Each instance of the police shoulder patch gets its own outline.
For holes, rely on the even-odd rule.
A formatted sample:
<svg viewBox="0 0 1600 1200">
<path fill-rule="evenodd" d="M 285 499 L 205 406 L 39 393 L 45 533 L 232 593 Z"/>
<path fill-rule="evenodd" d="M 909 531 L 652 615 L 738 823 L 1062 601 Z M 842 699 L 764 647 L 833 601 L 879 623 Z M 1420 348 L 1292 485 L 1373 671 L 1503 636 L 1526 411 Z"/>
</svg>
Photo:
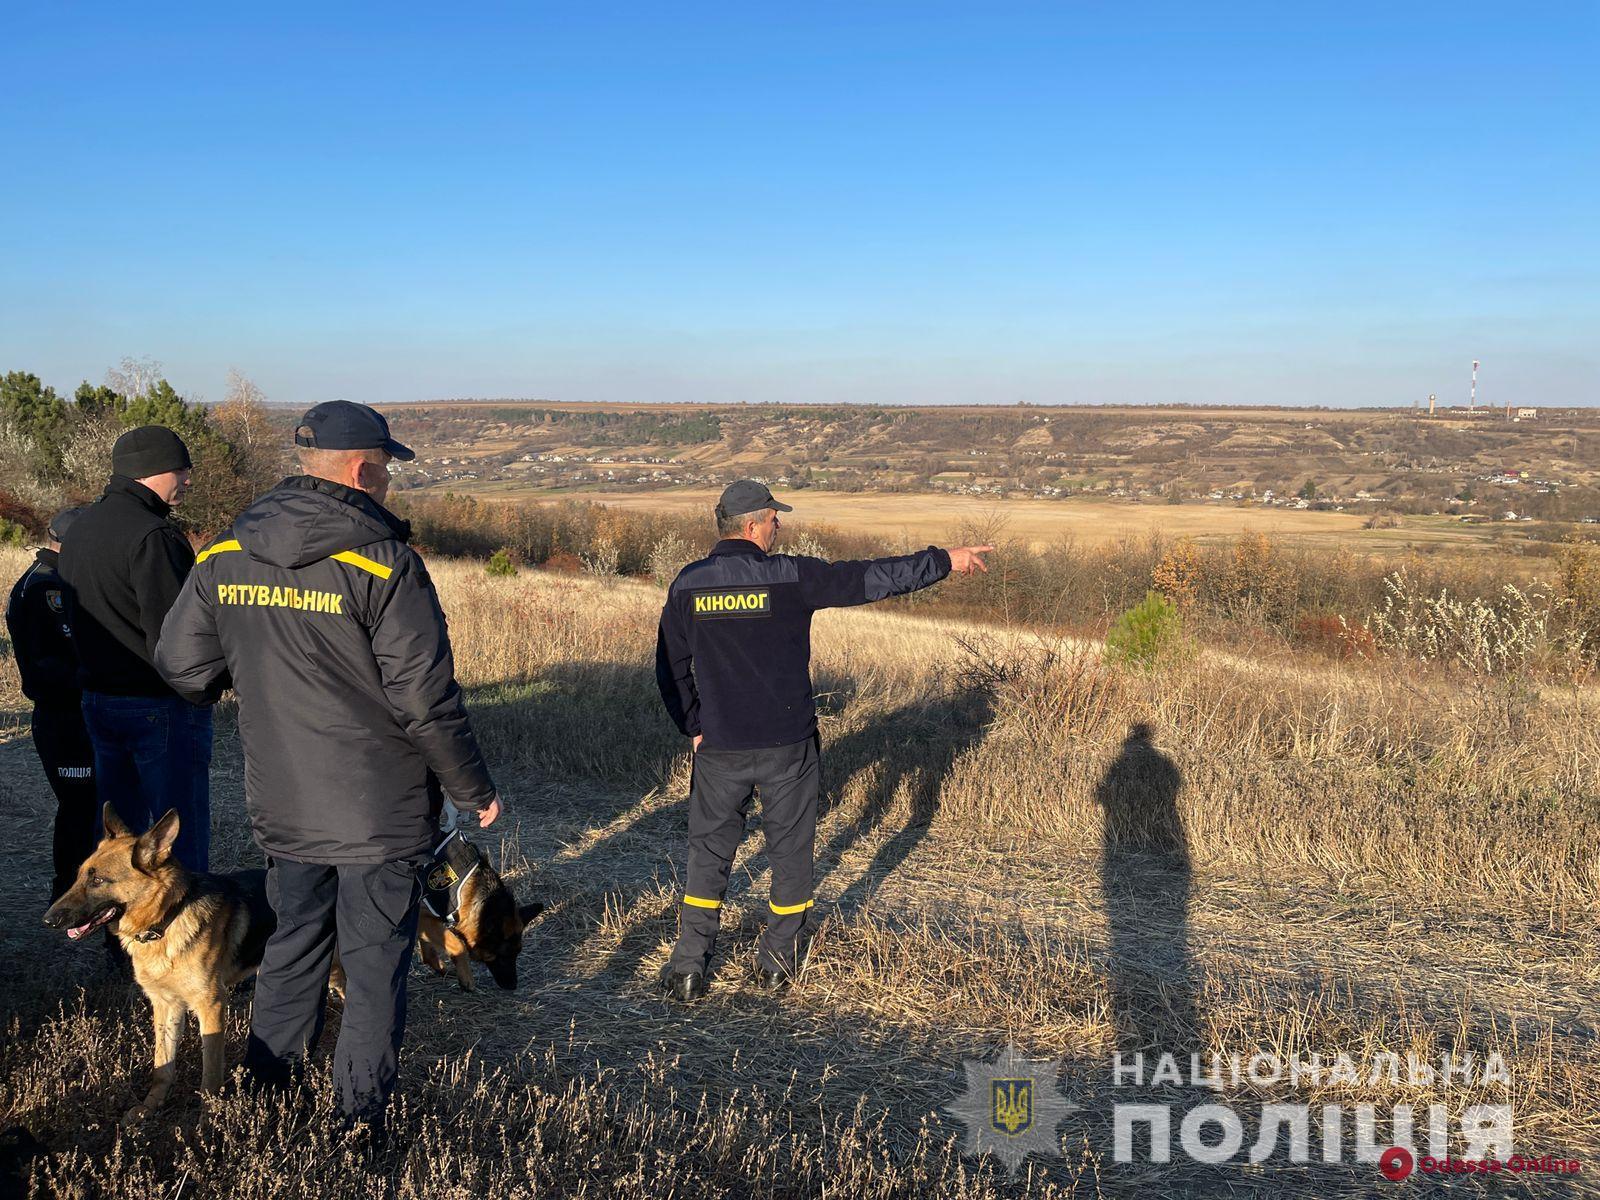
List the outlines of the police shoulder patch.
<svg viewBox="0 0 1600 1200">
<path fill-rule="evenodd" d="M 61 590 L 53 589 L 46 589 L 45 596 L 47 605 L 51 611 L 57 614 L 63 614 L 65 609 L 64 597 Z"/>
</svg>

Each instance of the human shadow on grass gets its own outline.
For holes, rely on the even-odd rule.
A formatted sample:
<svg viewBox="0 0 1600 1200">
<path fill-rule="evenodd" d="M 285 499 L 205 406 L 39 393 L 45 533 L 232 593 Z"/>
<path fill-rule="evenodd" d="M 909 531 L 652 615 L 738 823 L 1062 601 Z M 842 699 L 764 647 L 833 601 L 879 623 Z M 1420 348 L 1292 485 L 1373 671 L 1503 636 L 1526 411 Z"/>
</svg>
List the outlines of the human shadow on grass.
<svg viewBox="0 0 1600 1200">
<path fill-rule="evenodd" d="M 529 679 L 503 681 L 476 690 L 470 699 L 475 724 L 484 729 L 486 745 L 534 762 L 536 771 L 572 773 L 621 788 L 615 795 L 600 795 L 581 817 L 588 826 L 617 821 L 636 800 L 641 783 L 683 788 L 674 771 L 686 746 L 658 706 L 653 673 L 643 664 L 609 662 L 553 668 Z M 952 694 L 920 700 L 889 712 L 823 748 L 824 804 L 840 790 L 829 782 L 872 771 L 862 816 L 829 840 L 817 858 L 824 872 L 861 839 L 872 836 L 903 801 L 906 823 L 878 847 L 870 864 L 835 902 L 844 913 L 858 911 L 924 840 L 939 809 L 942 787 L 956 760 L 982 738 L 991 710 L 991 693 L 984 688 L 967 688 Z M 656 871 L 618 870 L 624 855 L 637 863 L 637 845 L 653 846 L 661 872 L 682 864 L 687 848 L 687 789 L 683 796 L 648 810 L 584 848 L 583 854 L 541 873 L 547 879 L 578 877 L 591 894 L 597 883 L 626 909 L 655 887 Z M 660 943 L 676 936 L 677 910 L 664 908 L 652 927 L 631 929 L 596 974 L 596 979 L 630 980 Z M 592 930 L 583 922 L 547 922 L 565 929 L 562 940 L 538 939 L 544 954 L 563 956 L 576 952 Z M 759 929 L 729 926 L 722 931 L 714 973 L 752 943 Z M 741 892 L 743 880 L 766 869 L 764 845 L 760 845 L 731 882 L 730 896 Z"/>
<path fill-rule="evenodd" d="M 858 729 L 823 746 L 824 795 L 822 817 L 835 810 L 850 779 L 864 773 L 868 780 L 862 813 L 833 834 L 817 852 L 818 871 L 831 871 L 855 846 L 881 829 L 903 798 L 906 814 L 905 823 L 879 846 L 869 864 L 845 888 L 832 907 L 843 916 L 860 911 L 884 883 L 923 842 L 939 812 L 946 783 L 957 761 L 983 739 L 993 710 L 993 693 L 986 686 L 972 686 L 949 694 L 916 700 L 873 719 Z"/>
<path fill-rule="evenodd" d="M 1287 1140 L 1275 1125 L 1264 1127 L 1262 1100 L 1247 1093 L 1235 1100 L 1192 1079 L 1192 1055 L 1199 1055 L 1201 1072 L 1212 1066 L 1203 1024 L 1201 974 L 1193 959 L 1189 927 L 1194 867 L 1179 802 L 1184 782 L 1177 764 L 1156 746 L 1150 726 L 1135 724 L 1104 771 L 1095 792 L 1103 822 L 1101 886 L 1108 927 L 1110 1007 L 1124 1074 L 1108 1069 L 1104 1086 L 1079 1117 L 1103 1130 L 1111 1126 L 1117 1104 L 1153 1104 L 1168 1107 L 1172 1182 L 1162 1194 L 1206 1196 L 1231 1192 L 1253 1180 L 1249 1153 L 1266 1131 L 1272 1156 L 1264 1165 L 1288 1188 L 1317 1189 L 1326 1196 L 1386 1196 L 1395 1185 L 1382 1177 L 1375 1164 L 1357 1162 L 1348 1103 L 1341 1162 L 1321 1163 L 1322 1134 L 1320 1105 L 1310 1105 L 1311 1161 L 1288 1162 Z M 1180 1141 L 1182 1118 L 1203 1104 L 1230 1107 L 1244 1131 L 1239 1152 L 1226 1161 L 1208 1167 L 1189 1159 Z M 1539 1195 L 1564 1196 L 1575 1193 L 1571 1179 L 1559 1176 L 1528 1177 Z M 1152 1159 L 1141 1134 L 1134 1141 L 1130 1172 L 1147 1170 Z M 1153 1082 L 1160 1060 L 1171 1054 L 1180 1080 Z M 1417 1174 L 1410 1181 L 1430 1191 L 1451 1181 Z M 1218 1048 L 1248 1060 L 1257 1046 Z M 1217 1127 L 1209 1124 L 1200 1136 L 1209 1147 L 1218 1141 Z M 1144 1057 L 1138 1084 L 1132 1072 L 1135 1054 Z"/>
<path fill-rule="evenodd" d="M 1101 887 L 1109 934 L 1109 987 L 1119 1049 L 1154 1056 L 1169 1051 L 1182 1062 L 1199 1049 L 1197 985 L 1189 941 L 1189 904 L 1193 874 L 1187 836 L 1177 802 L 1184 782 L 1176 764 L 1155 745 L 1149 725 L 1134 724 L 1101 777 L 1095 792 L 1103 823 Z"/>
<path fill-rule="evenodd" d="M 661 889 L 661 879 L 681 874 L 687 851 L 688 777 L 682 769 L 691 743 L 675 729 L 661 704 L 652 667 L 642 662 L 609 661 L 558 665 L 532 676 L 480 685 L 468 693 L 469 710 L 491 762 L 523 767 L 532 779 L 556 785 L 538 800 L 548 821 L 536 839 L 548 839 L 552 822 L 561 832 L 528 855 L 540 864 L 528 896 L 518 884 L 518 900 L 539 899 L 550 907 L 530 933 L 529 947 L 550 966 L 584 964 L 582 991 L 611 993 L 629 988 L 650 955 L 677 936 L 677 897 L 643 920 L 636 913 L 613 950 L 597 968 L 584 959 L 584 949 L 609 911 L 630 913 Z M 753 931 L 731 925 L 723 930 L 711 971 L 715 977 L 753 936 Z M 561 854 L 562 839 L 584 837 L 580 855 Z M 730 882 L 730 895 L 739 895 L 748 872 L 739 871 Z M 473 839 L 486 846 L 495 839 L 492 829 Z M 667 792 L 666 803 L 649 799 L 658 789 Z"/>
<path fill-rule="evenodd" d="M 831 838 L 815 857 L 818 874 L 828 871 L 854 845 L 880 828 L 895 810 L 897 796 L 906 802 L 905 824 L 878 847 L 869 865 L 850 883 L 832 907 L 845 915 L 859 911 L 926 837 L 939 810 L 942 788 L 956 760 L 982 738 L 991 711 L 992 693 L 979 687 L 906 705 L 871 721 L 866 727 L 822 746 L 823 785 L 819 808 L 840 791 L 832 781 L 849 778 L 866 768 L 874 770 L 862 816 Z M 663 912 L 654 938 L 625 938 L 603 968 L 602 975 L 632 977 L 655 945 L 676 935 L 677 911 Z M 752 950 L 760 931 L 759 919 L 722 928 L 712 975 Z M 686 797 L 655 816 L 657 825 L 670 818 L 674 840 L 663 848 L 663 862 L 682 863 L 687 852 Z M 740 877 L 758 876 L 769 868 L 763 839 L 730 882 L 730 896 L 742 891 Z M 749 810 L 760 825 L 759 792 L 757 788 Z M 808 916 L 806 937 L 815 929 L 818 921 L 815 908 Z"/>
</svg>

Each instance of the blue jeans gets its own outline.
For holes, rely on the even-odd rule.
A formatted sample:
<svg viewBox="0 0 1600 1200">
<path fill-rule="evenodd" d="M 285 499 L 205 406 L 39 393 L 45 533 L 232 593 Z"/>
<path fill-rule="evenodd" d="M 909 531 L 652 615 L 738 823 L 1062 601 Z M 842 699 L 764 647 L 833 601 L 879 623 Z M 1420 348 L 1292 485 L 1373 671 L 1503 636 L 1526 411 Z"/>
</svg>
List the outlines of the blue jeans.
<svg viewBox="0 0 1600 1200">
<path fill-rule="evenodd" d="M 179 811 L 180 827 L 174 853 L 181 865 L 195 872 L 208 870 L 210 831 L 209 773 L 212 745 L 212 716 L 210 708 L 195 706 L 177 697 L 120 696 L 86 691 L 83 695 L 84 720 L 93 746 L 99 798 L 112 803 L 119 816 L 134 832 L 144 831 L 170 807 Z"/>
</svg>

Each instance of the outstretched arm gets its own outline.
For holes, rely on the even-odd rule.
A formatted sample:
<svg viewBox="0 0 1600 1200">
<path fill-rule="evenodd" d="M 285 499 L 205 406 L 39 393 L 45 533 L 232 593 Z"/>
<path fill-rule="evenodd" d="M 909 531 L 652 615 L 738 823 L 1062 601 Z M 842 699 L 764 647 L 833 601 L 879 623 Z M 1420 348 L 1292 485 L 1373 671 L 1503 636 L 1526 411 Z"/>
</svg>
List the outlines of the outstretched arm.
<svg viewBox="0 0 1600 1200">
<path fill-rule="evenodd" d="M 813 558 L 797 558 L 802 600 L 811 609 L 859 605 L 918 590 L 938 582 L 953 572 L 964 574 L 987 569 L 981 557 L 990 547 L 964 547 L 948 550 L 931 546 L 914 554 L 869 560 L 830 562 Z"/>
</svg>

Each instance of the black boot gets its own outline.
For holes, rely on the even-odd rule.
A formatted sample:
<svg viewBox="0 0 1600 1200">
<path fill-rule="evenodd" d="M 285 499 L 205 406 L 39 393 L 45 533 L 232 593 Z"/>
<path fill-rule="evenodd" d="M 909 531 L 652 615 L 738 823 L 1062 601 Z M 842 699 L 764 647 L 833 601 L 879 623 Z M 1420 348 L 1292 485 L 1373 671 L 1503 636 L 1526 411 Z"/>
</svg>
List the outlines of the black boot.
<svg viewBox="0 0 1600 1200">
<path fill-rule="evenodd" d="M 793 974 L 786 970 L 757 965 L 752 974 L 752 978 L 756 986 L 762 991 L 775 992 L 787 989 L 793 982 Z"/>
<path fill-rule="evenodd" d="M 685 1003 L 691 1003 L 704 996 L 707 990 L 707 981 L 703 971 L 693 968 L 684 968 L 674 969 L 669 962 L 661 977 L 662 986 L 670 998 Z"/>
</svg>

